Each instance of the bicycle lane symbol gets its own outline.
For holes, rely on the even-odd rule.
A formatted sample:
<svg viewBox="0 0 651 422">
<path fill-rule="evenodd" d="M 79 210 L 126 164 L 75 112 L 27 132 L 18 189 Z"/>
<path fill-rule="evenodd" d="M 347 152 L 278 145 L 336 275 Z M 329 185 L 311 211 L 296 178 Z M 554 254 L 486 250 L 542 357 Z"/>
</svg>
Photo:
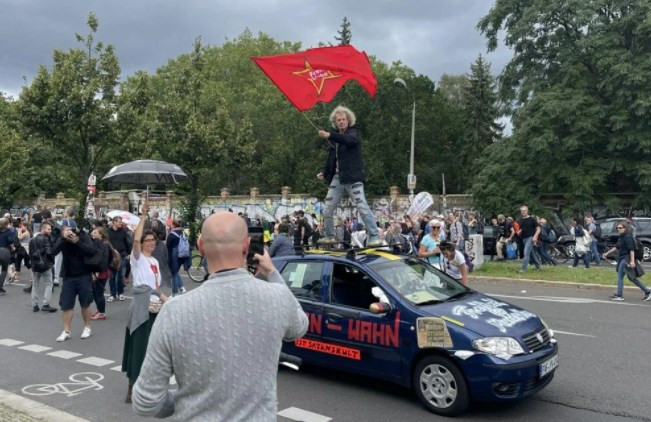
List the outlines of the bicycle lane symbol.
<svg viewBox="0 0 651 422">
<path fill-rule="evenodd" d="M 56 394 L 63 394 L 69 397 L 72 397 L 80 394 L 88 390 L 93 390 L 98 391 L 105 388 L 98 382 L 105 378 L 102 374 L 91 372 L 84 372 L 71 375 L 68 379 L 72 382 L 63 382 L 55 384 L 36 384 L 25 386 L 21 391 L 25 394 L 35 396 L 42 396 Z"/>
</svg>

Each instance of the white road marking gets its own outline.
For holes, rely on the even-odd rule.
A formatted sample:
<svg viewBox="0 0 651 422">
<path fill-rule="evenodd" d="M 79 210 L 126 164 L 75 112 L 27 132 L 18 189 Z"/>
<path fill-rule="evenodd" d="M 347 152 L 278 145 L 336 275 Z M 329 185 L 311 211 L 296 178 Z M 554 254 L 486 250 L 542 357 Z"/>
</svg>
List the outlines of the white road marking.
<svg viewBox="0 0 651 422">
<path fill-rule="evenodd" d="M 576 333 L 561 331 L 557 330 L 552 328 L 552 329 L 555 335 L 556 333 L 561 334 L 576 336 L 584 337 L 595 338 L 595 336 L 591 335 Z"/>
<path fill-rule="evenodd" d="M 82 355 L 82 354 L 74 352 L 72 352 L 64 350 L 60 350 L 52 352 L 46 354 L 48 355 L 64 359 L 69 359 L 77 357 Z"/>
<path fill-rule="evenodd" d="M 551 302 L 575 304 L 611 304 L 640 307 L 648 307 L 648 305 L 642 304 L 629 303 L 618 301 L 603 300 L 584 298 L 563 297 L 543 296 L 526 296 L 506 295 L 500 294 L 484 293 L 485 295 L 494 297 L 514 299 L 523 299 L 527 300 Z"/>
<path fill-rule="evenodd" d="M 39 353 L 43 351 L 50 350 L 52 349 L 52 347 L 42 346 L 34 344 L 30 345 L 28 345 L 19 347 L 18 349 L 25 350 L 37 353 Z"/>
<path fill-rule="evenodd" d="M 114 361 L 95 357 L 90 357 L 86 358 L 77 360 L 77 362 L 83 363 L 99 367 L 105 366 L 114 363 Z"/>
<path fill-rule="evenodd" d="M 281 411 L 277 414 L 283 417 L 297 421 L 306 422 L 327 422 L 333 419 L 332 418 L 315 413 L 311 412 L 295 407 L 291 407 Z"/>
<path fill-rule="evenodd" d="M 117 366 L 110 368 L 110 369 L 114 371 L 121 372 L 122 367 L 121 366 L 120 364 L 119 366 Z"/>
<path fill-rule="evenodd" d="M 15 346 L 21 344 L 25 344 L 23 343 L 25 342 L 11 339 L 0 339 L 0 345 L 9 346 Z"/>
</svg>

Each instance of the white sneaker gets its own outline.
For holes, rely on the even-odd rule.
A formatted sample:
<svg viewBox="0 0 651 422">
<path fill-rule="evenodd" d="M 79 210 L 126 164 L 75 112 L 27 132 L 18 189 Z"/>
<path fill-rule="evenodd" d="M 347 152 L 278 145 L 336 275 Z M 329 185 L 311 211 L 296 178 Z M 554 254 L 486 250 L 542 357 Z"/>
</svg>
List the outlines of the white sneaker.
<svg viewBox="0 0 651 422">
<path fill-rule="evenodd" d="M 108 297 L 107 301 L 109 302 L 113 302 L 115 299 L 115 297 L 111 295 L 111 296 Z"/>
<path fill-rule="evenodd" d="M 124 301 L 126 299 L 124 295 L 122 294 L 121 293 L 118 297 L 118 298 L 120 301 Z"/>
<path fill-rule="evenodd" d="M 187 292 L 185 287 L 181 287 L 180 290 L 180 291 L 182 294 Z"/>
<path fill-rule="evenodd" d="M 86 339 L 90 337 L 91 335 L 91 331 L 90 327 L 85 327 L 82 333 L 80 338 L 82 339 Z M 70 336 L 70 334 L 67 335 Z"/>
<path fill-rule="evenodd" d="M 63 331 L 59 337 L 57 337 L 56 341 L 59 342 L 63 342 L 71 338 L 71 336 L 70 332 L 64 331 Z"/>
</svg>

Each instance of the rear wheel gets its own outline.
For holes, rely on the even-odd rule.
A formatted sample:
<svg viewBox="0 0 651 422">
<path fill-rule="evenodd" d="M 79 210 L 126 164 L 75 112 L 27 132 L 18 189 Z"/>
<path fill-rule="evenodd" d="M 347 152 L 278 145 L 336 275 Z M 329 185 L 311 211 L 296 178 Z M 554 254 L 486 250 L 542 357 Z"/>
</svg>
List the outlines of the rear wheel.
<svg viewBox="0 0 651 422">
<path fill-rule="evenodd" d="M 470 403 L 469 392 L 463 375 L 457 366 L 448 358 L 436 355 L 423 357 L 415 367 L 413 377 L 413 388 L 417 396 L 425 407 L 431 412 L 446 416 L 456 416 L 466 411 Z"/>
<path fill-rule="evenodd" d="M 192 265 L 188 268 L 187 273 L 190 279 L 192 279 L 194 282 L 201 283 L 204 281 L 207 274 L 204 264 L 204 259 L 201 255 L 196 255 L 192 257 Z"/>
<path fill-rule="evenodd" d="M 564 247 L 566 255 L 568 256 L 568 258 L 572 259 L 574 258 L 575 250 L 575 245 L 573 244 L 566 244 Z"/>
<path fill-rule="evenodd" d="M 651 261 L 651 245 L 649 244 L 644 243 L 642 248 L 643 250 L 643 261 Z"/>
</svg>

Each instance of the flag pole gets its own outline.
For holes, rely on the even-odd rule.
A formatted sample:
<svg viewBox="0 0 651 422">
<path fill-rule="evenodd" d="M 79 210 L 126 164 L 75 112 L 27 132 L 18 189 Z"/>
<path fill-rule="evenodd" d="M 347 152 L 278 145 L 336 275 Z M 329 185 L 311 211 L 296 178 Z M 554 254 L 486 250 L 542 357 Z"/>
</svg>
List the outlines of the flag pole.
<svg viewBox="0 0 651 422">
<path fill-rule="evenodd" d="M 308 117 L 301 112 L 299 110 L 299 114 L 303 116 L 310 124 L 311 125 L 318 131 L 320 130 Z"/>
</svg>

